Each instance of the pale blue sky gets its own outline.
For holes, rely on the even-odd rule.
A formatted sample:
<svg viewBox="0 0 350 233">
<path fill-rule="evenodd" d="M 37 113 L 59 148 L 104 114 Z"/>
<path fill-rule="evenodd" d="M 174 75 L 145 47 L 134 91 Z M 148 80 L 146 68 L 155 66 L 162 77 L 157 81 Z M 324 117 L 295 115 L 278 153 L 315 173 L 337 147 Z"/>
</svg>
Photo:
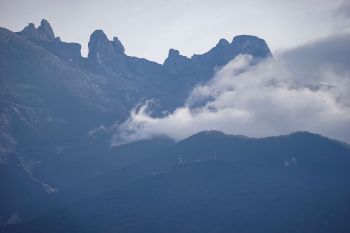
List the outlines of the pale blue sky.
<svg viewBox="0 0 350 233">
<path fill-rule="evenodd" d="M 345 18 L 350 15 L 348 10 L 350 5 L 341 0 L 264 0 L 248 0 L 244 1 L 226 0 L 194 0 L 190 1 L 182 0 L 171 1 L 159 0 L 119 0 L 115 1 L 109 0 L 90 1 L 86 0 L 69 1 L 65 0 L 58 1 L 46 0 L 0 0 L 0 26 L 15 31 L 19 31 L 30 22 L 39 25 L 41 18 L 46 18 L 51 24 L 56 35 L 64 41 L 81 43 L 83 56 L 87 54 L 87 44 L 90 34 L 96 29 L 103 29 L 110 39 L 114 36 L 118 36 L 126 49 L 128 55 L 142 57 L 162 63 L 167 55 L 169 48 L 179 49 L 182 54 L 189 56 L 195 53 L 203 53 L 216 44 L 221 37 L 231 41 L 233 36 L 240 34 L 252 34 L 264 38 L 268 43 L 273 52 L 283 49 L 300 45 L 318 38 L 345 31 L 349 32 L 349 21 Z"/>
</svg>

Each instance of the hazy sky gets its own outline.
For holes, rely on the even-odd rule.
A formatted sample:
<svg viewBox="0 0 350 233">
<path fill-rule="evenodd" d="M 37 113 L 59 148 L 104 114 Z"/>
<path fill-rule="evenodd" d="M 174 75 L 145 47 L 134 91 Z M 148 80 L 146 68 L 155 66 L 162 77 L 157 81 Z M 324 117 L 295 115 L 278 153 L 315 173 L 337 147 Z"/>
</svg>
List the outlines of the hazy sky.
<svg viewBox="0 0 350 233">
<path fill-rule="evenodd" d="M 253 34 L 265 39 L 273 52 L 283 49 L 296 46 L 315 39 L 340 32 L 349 31 L 350 6 L 348 1 L 334 0 L 249 0 L 242 1 L 228 0 L 193 0 L 189 1 L 183 0 L 170 1 L 160 0 L 102 0 L 96 1 L 90 0 L 62 0 L 58 1 L 46 0 L 0 0 L 0 25 L 14 31 L 19 31 L 30 22 L 38 24 L 43 17 L 50 22 L 56 35 L 64 41 L 81 43 L 83 48 L 82 54 L 87 55 L 87 44 L 90 34 L 97 29 L 103 29 L 110 39 L 117 35 L 124 45 L 127 54 L 142 57 L 162 63 L 167 55 L 169 48 L 179 49 L 182 54 L 189 56 L 195 53 L 203 53 L 216 44 L 221 37 L 231 41 L 233 36 L 240 34 Z"/>
</svg>

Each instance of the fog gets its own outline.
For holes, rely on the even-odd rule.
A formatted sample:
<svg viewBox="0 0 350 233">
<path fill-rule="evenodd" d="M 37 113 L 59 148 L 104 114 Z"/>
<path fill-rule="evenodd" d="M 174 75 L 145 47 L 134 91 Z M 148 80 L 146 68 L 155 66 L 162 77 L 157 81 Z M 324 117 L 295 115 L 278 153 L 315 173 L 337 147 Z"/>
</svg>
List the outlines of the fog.
<svg viewBox="0 0 350 233">
<path fill-rule="evenodd" d="M 244 135 L 252 137 L 260 137 L 285 134 L 296 131 L 309 131 L 350 143 L 350 35 L 337 35 L 298 47 L 286 51 L 255 65 L 253 58 L 247 55 L 240 55 L 216 72 L 214 76 L 208 83 L 194 88 L 186 102 L 172 113 L 168 113 L 161 117 L 153 117 L 149 104 L 150 100 L 136 107 L 131 111 L 129 119 L 117 126 L 111 144 L 115 146 L 160 135 L 166 135 L 176 140 L 180 140 L 197 132 L 205 130 L 219 130 L 226 133 Z"/>
</svg>

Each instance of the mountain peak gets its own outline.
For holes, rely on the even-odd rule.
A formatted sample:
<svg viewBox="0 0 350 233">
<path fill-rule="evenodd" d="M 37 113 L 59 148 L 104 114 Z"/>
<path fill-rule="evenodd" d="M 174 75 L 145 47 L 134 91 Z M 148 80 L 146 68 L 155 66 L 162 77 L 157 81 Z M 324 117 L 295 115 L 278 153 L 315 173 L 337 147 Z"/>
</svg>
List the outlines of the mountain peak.
<svg viewBox="0 0 350 233">
<path fill-rule="evenodd" d="M 118 37 L 113 37 L 113 42 L 112 42 L 117 52 L 118 51 L 120 53 L 124 53 L 125 51 L 125 49 Z"/>
<path fill-rule="evenodd" d="M 179 50 L 178 50 L 171 48 L 170 50 L 169 48 L 168 57 L 176 57 L 180 55 L 180 54 Z"/>
<path fill-rule="evenodd" d="M 235 41 L 254 41 L 263 40 L 258 37 L 253 35 L 248 35 L 242 34 L 244 35 L 238 35 L 233 37 L 233 39 L 231 43 L 233 43 Z"/>
<path fill-rule="evenodd" d="M 18 32 L 18 34 L 33 40 L 43 40 L 50 41 L 55 40 L 55 36 L 51 26 L 47 20 L 43 19 L 42 18 L 40 26 L 37 28 L 35 28 L 35 26 L 33 23 L 29 23 L 21 32 Z"/>
<path fill-rule="evenodd" d="M 42 19 L 41 22 L 40 26 L 38 27 L 38 31 L 44 36 L 46 36 L 48 40 L 54 40 L 55 38 L 55 36 L 52 28 L 48 21 L 46 19 Z"/>
<path fill-rule="evenodd" d="M 99 39 L 108 40 L 107 36 L 106 35 L 103 30 L 99 29 L 95 30 L 90 36 L 90 41 L 92 40 Z"/>
<path fill-rule="evenodd" d="M 225 39 L 220 39 L 216 46 L 217 47 L 228 46 L 231 44 Z"/>
<path fill-rule="evenodd" d="M 171 48 L 168 53 L 168 56 L 164 62 L 164 66 L 173 74 L 178 74 L 178 72 L 186 72 L 190 70 L 191 70 L 191 61 L 188 57 L 181 55 L 180 54 L 179 50 L 173 49 Z"/>
<path fill-rule="evenodd" d="M 245 54 L 249 54 L 255 57 L 260 58 L 265 58 L 271 56 L 272 56 L 272 54 L 266 42 L 262 39 L 256 36 L 248 35 L 239 35 L 234 37 L 231 43 L 231 48 L 238 53 Z"/>
<path fill-rule="evenodd" d="M 35 26 L 35 24 L 33 23 L 29 23 L 28 26 L 27 26 L 24 28 L 31 29 L 36 29 Z"/>
<path fill-rule="evenodd" d="M 118 38 L 119 37 L 114 37 L 112 41 L 109 40 L 103 30 L 96 30 L 91 34 L 90 39 L 88 45 L 89 51 L 88 55 L 88 59 L 94 62 L 101 63 L 99 64 L 106 63 L 110 63 L 116 60 L 120 55 L 124 55 L 125 50 L 124 47 Z"/>
<path fill-rule="evenodd" d="M 37 31 L 35 27 L 34 23 L 30 23 L 20 32 L 19 33 L 19 34 L 27 37 L 33 37 L 37 36 Z"/>
</svg>

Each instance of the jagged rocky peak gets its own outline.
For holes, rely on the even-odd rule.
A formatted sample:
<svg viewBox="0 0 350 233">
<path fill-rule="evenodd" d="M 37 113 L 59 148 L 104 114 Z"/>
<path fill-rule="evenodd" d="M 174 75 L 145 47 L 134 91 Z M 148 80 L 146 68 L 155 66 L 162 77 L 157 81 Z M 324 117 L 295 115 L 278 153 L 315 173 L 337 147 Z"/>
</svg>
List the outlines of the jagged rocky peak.
<svg viewBox="0 0 350 233">
<path fill-rule="evenodd" d="M 191 59 L 190 59 L 187 57 L 182 55 L 181 56 L 179 51 L 175 49 L 170 49 L 168 53 L 168 57 L 165 60 L 163 66 L 168 69 L 171 73 L 176 74 L 181 73 L 185 73 L 192 69 L 191 65 Z"/>
<path fill-rule="evenodd" d="M 98 29 L 100 30 L 96 30 L 91 34 L 89 43 L 102 43 L 100 42 L 107 43 L 109 41 L 106 35 L 103 31 L 103 30 Z"/>
<path fill-rule="evenodd" d="M 166 66 L 170 66 L 174 64 L 172 63 L 176 63 L 185 61 L 190 60 L 190 59 L 185 56 L 181 55 L 180 54 L 179 50 L 178 50 L 171 48 L 170 50 L 169 48 L 168 56 L 164 62 L 165 67 Z"/>
<path fill-rule="evenodd" d="M 55 38 L 55 36 L 52 28 L 48 21 L 44 19 L 42 19 L 41 22 L 40 26 L 38 28 L 39 33 L 44 37 L 45 37 L 49 40 L 54 40 Z"/>
<path fill-rule="evenodd" d="M 169 48 L 168 57 L 176 57 L 180 55 L 179 50 L 176 50 L 171 48 L 170 50 Z"/>
<path fill-rule="evenodd" d="M 35 26 L 33 23 L 29 23 L 21 32 L 18 32 L 18 34 L 26 37 L 30 39 L 39 40 L 43 40 L 50 41 L 55 40 L 55 36 L 52 28 L 48 21 L 42 18 L 41 23 L 38 28 L 35 28 Z"/>
<path fill-rule="evenodd" d="M 219 59 L 219 60 L 223 58 L 223 55 L 224 57 L 226 53 L 231 53 L 231 44 L 225 39 L 220 39 L 216 45 L 207 52 L 203 54 L 194 54 L 191 58 L 196 61 L 204 59 L 205 60 L 215 59 Z"/>
<path fill-rule="evenodd" d="M 117 58 L 118 56 L 123 55 L 125 51 L 124 47 L 118 38 L 119 37 L 114 37 L 112 41 L 109 40 L 106 35 L 102 30 L 96 30 L 91 34 L 90 39 L 88 45 L 89 50 L 88 57 L 89 60 L 94 61 L 100 63 L 107 62 Z"/>
<path fill-rule="evenodd" d="M 118 38 L 119 37 L 113 37 L 113 41 L 112 42 L 115 48 L 118 52 L 123 53 L 125 52 L 125 49 L 121 42 Z"/>
<path fill-rule="evenodd" d="M 190 60 L 189 58 L 185 56 L 180 54 L 179 50 L 178 50 L 171 48 L 170 50 L 169 48 L 168 56 L 165 61 L 165 63 L 168 59 L 168 61 L 173 60 Z"/>
<path fill-rule="evenodd" d="M 169 50 L 169 54 L 164 63 L 164 67 L 172 73 L 182 76 L 187 73 L 192 75 L 194 74 L 204 80 L 211 78 L 216 67 L 222 67 L 240 54 L 247 54 L 251 55 L 258 60 L 272 56 L 271 52 L 265 41 L 255 36 L 243 35 L 234 37 L 231 43 L 225 39 L 220 39 L 215 46 L 205 53 L 201 54 L 195 54 L 190 58 L 180 55 L 178 51 L 173 49 Z"/>
<path fill-rule="evenodd" d="M 220 39 L 216 46 L 217 47 L 223 47 L 230 46 L 230 43 L 225 39 Z"/>
<path fill-rule="evenodd" d="M 272 54 L 266 42 L 262 39 L 256 36 L 248 35 L 239 35 L 234 37 L 231 43 L 231 45 L 235 52 L 238 52 L 244 54 L 249 54 L 255 56 L 253 57 L 262 58 L 272 56 Z"/>
<path fill-rule="evenodd" d="M 29 23 L 28 26 L 27 26 L 20 32 L 18 32 L 18 34 L 28 37 L 36 37 L 37 35 L 37 29 L 36 29 L 34 24 L 33 23 Z"/>
</svg>

